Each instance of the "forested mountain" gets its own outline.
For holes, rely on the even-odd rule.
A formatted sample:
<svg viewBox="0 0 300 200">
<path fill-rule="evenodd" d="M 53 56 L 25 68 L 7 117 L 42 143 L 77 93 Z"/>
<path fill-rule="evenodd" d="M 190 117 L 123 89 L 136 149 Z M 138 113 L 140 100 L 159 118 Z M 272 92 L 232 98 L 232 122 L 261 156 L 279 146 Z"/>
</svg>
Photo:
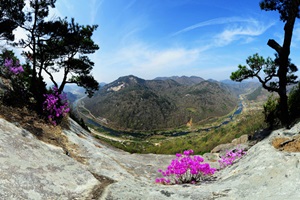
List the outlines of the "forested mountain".
<svg viewBox="0 0 300 200">
<path fill-rule="evenodd" d="M 175 128 L 184 125 L 192 119 L 194 124 L 204 119 L 211 117 L 225 115 L 234 109 L 237 104 L 238 99 L 229 88 L 222 85 L 222 84 L 203 80 L 196 84 L 181 84 L 171 78 L 165 78 L 162 80 L 144 80 L 131 75 L 122 77 L 111 83 L 104 86 L 91 98 L 84 98 L 84 106 L 96 117 L 105 118 L 107 122 L 106 126 L 117 129 L 126 130 L 158 130 L 170 128 Z"/>
<path fill-rule="evenodd" d="M 168 80 L 170 79 L 175 81 L 183 85 L 193 85 L 199 83 L 206 80 L 203 79 L 203 78 L 195 76 L 189 76 L 191 77 L 185 76 L 174 76 L 170 77 L 158 77 L 153 80 Z"/>
<path fill-rule="evenodd" d="M 226 87 L 230 90 L 235 94 L 237 95 L 251 92 L 255 90 L 257 88 L 261 86 L 262 85 L 258 82 L 254 81 L 249 81 L 237 82 L 230 80 L 223 80 L 219 83 Z"/>
</svg>

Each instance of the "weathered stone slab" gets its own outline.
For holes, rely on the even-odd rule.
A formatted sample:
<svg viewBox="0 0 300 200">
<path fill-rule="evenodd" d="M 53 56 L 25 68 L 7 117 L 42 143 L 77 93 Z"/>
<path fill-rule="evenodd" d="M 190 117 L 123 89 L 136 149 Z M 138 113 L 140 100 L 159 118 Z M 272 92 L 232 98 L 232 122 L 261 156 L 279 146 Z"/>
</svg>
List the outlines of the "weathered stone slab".
<svg viewBox="0 0 300 200">
<path fill-rule="evenodd" d="M 195 200 L 202 199 L 243 199 L 247 200 L 258 199 L 288 199 L 295 200 L 300 198 L 300 175 L 300 154 L 279 151 L 271 145 L 272 138 L 280 136 L 293 136 L 300 133 L 300 123 L 289 130 L 282 129 L 275 131 L 269 136 L 249 149 L 246 155 L 236 163 L 216 173 L 215 178 L 196 185 L 177 185 L 167 186 L 154 183 L 156 177 L 159 177 L 158 168 L 165 169 L 175 155 L 132 154 L 110 147 L 100 142 L 79 127 L 74 121 L 70 120 L 71 130 L 64 130 L 64 134 L 68 137 L 69 141 L 79 147 L 76 151 L 78 155 L 86 160 L 85 166 L 68 157 L 61 149 L 44 143 L 36 139 L 29 133 L 11 124 L 4 120 L 0 119 L 0 189 L 1 199 L 91 199 L 116 200 L 120 199 L 133 200 L 162 200 L 166 199 L 170 200 L 185 199 Z M 209 154 L 208 157 L 218 154 Z M 94 179 L 93 173 L 98 180 Z"/>
<path fill-rule="evenodd" d="M 38 140 L 28 132 L 19 128 L 3 119 L 0 119 L 0 191 L 0 199 L 15 199 L 17 200 L 24 199 L 83 199 L 87 198 L 91 195 L 94 188 L 100 183 L 84 166 L 65 155 L 62 149 L 42 142 Z"/>
</svg>

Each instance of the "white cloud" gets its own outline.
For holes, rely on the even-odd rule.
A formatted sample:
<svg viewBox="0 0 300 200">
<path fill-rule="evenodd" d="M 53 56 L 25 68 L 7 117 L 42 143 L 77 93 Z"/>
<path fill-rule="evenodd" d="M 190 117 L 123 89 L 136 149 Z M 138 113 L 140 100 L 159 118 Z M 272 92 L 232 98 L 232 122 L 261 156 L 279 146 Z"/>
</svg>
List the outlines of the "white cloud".
<svg viewBox="0 0 300 200">
<path fill-rule="evenodd" d="M 213 42 L 210 40 L 210 48 L 215 47 L 224 46 L 230 44 L 230 43 L 239 39 L 243 39 L 243 43 L 248 43 L 253 42 L 254 38 L 262 34 L 272 26 L 276 23 L 275 22 L 265 23 L 252 18 L 231 17 L 223 18 L 219 18 L 213 19 L 195 24 L 191 26 L 187 27 L 170 35 L 175 36 L 189 31 L 193 31 L 195 29 L 207 26 L 218 25 L 227 25 L 222 29 L 223 26 L 216 28 L 216 32 L 221 29 L 221 32 L 215 34 L 212 38 Z"/>
<path fill-rule="evenodd" d="M 94 69 L 95 72 L 102 70 L 105 75 L 96 79 L 105 81 L 109 78 L 116 79 L 120 76 L 131 74 L 147 79 L 154 78 L 158 76 L 177 75 L 198 75 L 207 78 L 221 79 L 218 77 L 212 77 L 213 71 L 213 66 L 218 65 L 222 67 L 224 59 L 232 61 L 235 56 L 228 54 L 226 58 L 216 58 L 217 49 L 228 45 L 237 40 L 244 44 L 250 43 L 272 26 L 275 24 L 273 23 L 266 24 L 251 18 L 246 19 L 234 18 L 219 18 L 184 29 L 175 34 L 180 34 L 204 26 L 215 24 L 222 24 L 228 22 L 233 22 L 219 28 L 215 35 L 212 35 L 204 41 L 201 41 L 202 45 L 191 47 L 181 45 L 168 47 L 166 48 L 148 44 L 137 38 L 137 33 L 140 28 L 132 29 L 125 34 L 121 43 L 117 51 L 108 53 L 99 58 L 96 58 L 95 63 L 99 63 L 102 69 Z M 216 67 L 215 72 L 221 77 L 229 77 L 234 68 L 220 68 Z"/>
<path fill-rule="evenodd" d="M 222 18 L 217 18 L 209 20 L 195 24 L 191 26 L 187 27 L 172 34 L 172 36 L 175 36 L 181 34 L 185 32 L 191 31 L 197 28 L 200 28 L 206 26 L 216 25 L 225 24 L 241 22 L 248 22 L 252 20 L 250 19 L 243 18 L 237 17 L 224 17 Z"/>
<path fill-rule="evenodd" d="M 119 78 L 117 77 L 131 74 L 147 79 L 149 79 L 168 74 L 176 75 L 177 73 L 181 74 L 189 69 L 191 65 L 195 65 L 199 60 L 201 50 L 197 49 L 188 49 L 181 47 L 177 47 L 162 49 L 157 49 L 140 42 L 128 46 L 119 50 L 113 54 L 105 55 L 97 58 L 95 57 L 94 61 L 99 64 L 94 69 L 95 74 L 97 78 L 102 81 L 107 81 L 107 78 L 114 79 Z"/>
<path fill-rule="evenodd" d="M 239 39 L 243 39 L 244 43 L 245 42 L 253 41 L 254 37 L 259 36 L 272 26 L 274 25 L 274 23 L 270 23 L 266 25 L 256 20 L 252 19 L 253 20 L 248 20 L 247 23 L 242 24 L 238 25 L 234 24 L 235 25 L 227 26 L 222 32 L 218 34 L 214 37 L 214 42 L 216 46 L 224 46 L 230 44 L 230 43 Z"/>
<path fill-rule="evenodd" d="M 147 50 L 141 55 L 136 55 L 139 57 L 135 57 L 135 63 L 133 63 L 133 67 L 134 71 L 141 73 L 145 73 L 145 72 L 149 73 L 162 74 L 166 71 L 170 71 L 174 70 L 179 67 L 183 68 L 190 65 L 196 61 L 199 55 L 199 54 L 198 50 L 194 49 L 174 48 L 175 49 L 155 50 Z"/>
</svg>

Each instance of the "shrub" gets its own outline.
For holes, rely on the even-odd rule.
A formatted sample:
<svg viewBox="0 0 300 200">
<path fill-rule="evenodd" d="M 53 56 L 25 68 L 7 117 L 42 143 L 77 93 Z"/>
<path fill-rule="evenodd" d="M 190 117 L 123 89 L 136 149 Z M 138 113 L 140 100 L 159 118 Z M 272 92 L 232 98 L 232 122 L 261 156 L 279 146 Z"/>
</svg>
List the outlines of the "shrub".
<svg viewBox="0 0 300 200">
<path fill-rule="evenodd" d="M 24 70 L 22 66 L 20 65 L 19 60 L 14 60 L 11 58 L 6 58 L 4 64 L 4 65 L 11 74 L 18 75 L 20 73 L 24 72 Z"/>
<path fill-rule="evenodd" d="M 289 109 L 291 118 L 294 119 L 300 117 L 300 83 L 298 83 L 298 85 L 292 89 L 290 93 L 289 92 L 288 101 Z"/>
<path fill-rule="evenodd" d="M 268 124 L 271 129 L 275 126 L 278 126 L 280 124 L 279 111 L 279 102 L 278 104 L 279 99 L 274 97 L 275 96 L 271 95 L 263 106 L 264 110 L 263 112 L 265 117 L 265 122 Z"/>
<path fill-rule="evenodd" d="M 1 60 L 0 58 L 0 62 L 2 66 L 0 69 L 1 76 L 5 79 L 8 80 L 8 84 L 5 86 L 8 87 L 4 90 L 4 94 L 2 95 L 2 99 L 5 104 L 11 106 L 22 107 L 28 104 L 30 96 L 31 96 L 30 92 L 28 90 L 27 66 L 26 64 L 25 67 L 21 65 L 20 64 L 19 60 L 15 57 L 13 52 L 12 51 L 4 50 L 2 54 L 0 54 Z"/>
<path fill-rule="evenodd" d="M 59 93 L 57 88 L 55 87 L 53 87 L 52 93 L 44 95 L 46 99 L 44 103 L 44 107 L 43 109 L 45 112 L 47 116 L 49 121 L 55 126 L 60 123 L 62 119 L 70 110 L 70 109 L 68 106 L 68 104 L 66 94 L 61 94 Z"/>
<path fill-rule="evenodd" d="M 90 133 L 91 133 L 91 132 L 86 124 L 82 118 L 78 118 L 80 117 L 76 115 L 74 111 L 73 113 L 73 111 L 71 108 L 69 114 L 70 118 L 71 118 L 75 121 L 84 129 Z"/>
<path fill-rule="evenodd" d="M 172 160 L 170 164 L 165 171 L 161 170 L 157 170 L 165 177 L 161 178 L 157 178 L 155 183 L 168 184 L 176 184 L 191 183 L 193 184 L 199 182 L 203 180 L 205 176 L 215 174 L 213 173 L 217 170 L 216 169 L 209 167 L 211 166 L 207 163 L 203 163 L 204 159 L 202 157 L 198 156 L 192 156 L 194 152 L 192 151 L 194 150 L 188 150 L 184 151 L 183 155 L 178 153 L 176 154 L 176 158 Z"/>
</svg>

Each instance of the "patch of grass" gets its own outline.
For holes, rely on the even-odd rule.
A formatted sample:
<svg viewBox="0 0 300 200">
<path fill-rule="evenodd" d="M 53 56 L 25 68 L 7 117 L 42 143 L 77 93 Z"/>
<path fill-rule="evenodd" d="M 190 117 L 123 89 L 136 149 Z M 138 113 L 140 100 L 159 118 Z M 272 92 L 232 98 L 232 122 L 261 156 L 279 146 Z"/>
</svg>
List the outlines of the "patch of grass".
<svg viewBox="0 0 300 200">
<path fill-rule="evenodd" d="M 196 113 L 197 112 L 195 108 L 187 108 L 187 112 L 188 111 L 192 113 Z"/>
<path fill-rule="evenodd" d="M 235 121 L 219 128 L 206 132 L 202 132 L 194 134 L 191 139 L 187 139 L 188 136 L 184 136 L 179 138 L 170 138 L 167 140 L 161 142 L 161 146 L 155 151 L 156 153 L 169 154 L 173 154 L 177 152 L 182 152 L 183 150 L 191 148 L 197 153 L 209 152 L 216 146 L 220 144 L 227 143 L 231 142 L 234 139 L 239 137 L 244 134 L 253 135 L 256 131 L 261 129 L 266 128 L 266 124 L 264 122 L 264 116 L 260 111 L 254 114 L 241 116 Z M 188 141 L 193 140 L 192 144 Z"/>
</svg>

